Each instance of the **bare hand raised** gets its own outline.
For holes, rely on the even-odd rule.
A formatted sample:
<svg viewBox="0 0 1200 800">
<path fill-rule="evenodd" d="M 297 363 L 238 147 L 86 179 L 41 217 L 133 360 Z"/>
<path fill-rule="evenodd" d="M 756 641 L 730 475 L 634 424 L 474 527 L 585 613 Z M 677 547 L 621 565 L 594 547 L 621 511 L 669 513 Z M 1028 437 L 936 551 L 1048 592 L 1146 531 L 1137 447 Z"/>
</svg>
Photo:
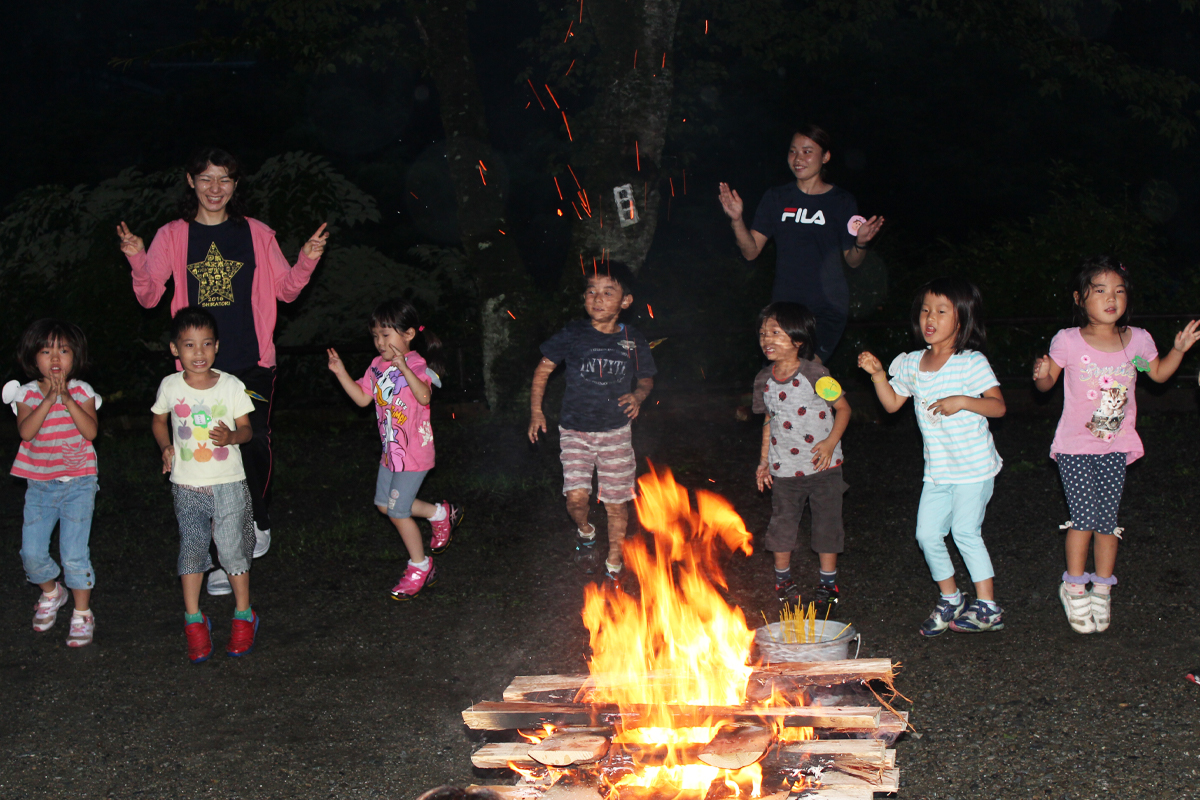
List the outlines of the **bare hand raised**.
<svg viewBox="0 0 1200 800">
<path fill-rule="evenodd" d="M 742 218 L 744 211 L 744 203 L 736 191 L 730 189 L 727 183 L 721 182 L 719 185 L 719 199 L 723 209 L 727 216 L 736 221 Z"/>
<path fill-rule="evenodd" d="M 871 242 L 879 232 L 885 221 L 883 217 L 877 215 L 872 217 L 865 222 L 858 228 L 856 241 L 861 249 Z"/>
<path fill-rule="evenodd" d="M 120 250 L 129 257 L 145 250 L 142 238 L 132 233 L 124 221 L 118 224 L 116 231 L 120 241 Z"/>
<path fill-rule="evenodd" d="M 858 355 L 858 366 L 866 371 L 873 376 L 883 370 L 882 362 L 875 355 L 868 351 L 864 351 Z"/>
<path fill-rule="evenodd" d="M 1200 338 L 1200 320 L 1191 320 L 1185 326 L 1183 330 L 1176 334 L 1174 341 L 1174 345 L 1175 349 L 1185 352 L 1191 348 Z"/>
<path fill-rule="evenodd" d="M 313 235 L 305 244 L 302 249 L 305 256 L 312 259 L 319 259 L 323 254 L 329 233 L 325 231 L 327 223 L 322 224 Z"/>
</svg>

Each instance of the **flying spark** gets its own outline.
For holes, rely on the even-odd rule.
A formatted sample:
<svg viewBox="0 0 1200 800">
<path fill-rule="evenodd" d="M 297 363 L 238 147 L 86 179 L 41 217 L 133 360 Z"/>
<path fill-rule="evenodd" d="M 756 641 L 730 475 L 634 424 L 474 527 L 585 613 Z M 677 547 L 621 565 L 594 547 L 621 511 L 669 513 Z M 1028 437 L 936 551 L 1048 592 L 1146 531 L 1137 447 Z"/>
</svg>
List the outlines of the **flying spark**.
<svg viewBox="0 0 1200 800">
<path fill-rule="evenodd" d="M 564 39 L 565 44 L 569 38 L 573 35 L 571 31 L 572 25 L 573 27 L 573 19 L 569 25 L 568 30 Z"/>
<path fill-rule="evenodd" d="M 543 110 L 545 110 L 545 107 L 537 93 L 530 79 L 527 78 L 527 82 L 531 89 L 533 93 L 535 98 Z"/>
<path fill-rule="evenodd" d="M 559 184 L 558 184 L 556 176 L 552 176 L 557 191 L 561 201 L 564 199 Z"/>
<path fill-rule="evenodd" d="M 647 308 L 649 315 L 653 320 L 654 316 L 652 308 L 650 304 L 647 304 Z"/>
<path fill-rule="evenodd" d="M 640 171 L 640 151 L 638 142 L 635 139 L 635 152 L 637 167 L 637 171 Z"/>
<path fill-rule="evenodd" d="M 515 320 L 516 318 L 514 314 L 509 310 L 506 309 L 506 313 L 508 313 L 511 318 Z"/>
<path fill-rule="evenodd" d="M 636 48 L 635 51 L 633 61 L 633 67 L 636 71 L 637 61 L 637 55 L 638 51 Z"/>
<path fill-rule="evenodd" d="M 575 60 L 572 60 L 571 64 L 569 65 L 568 69 L 565 74 L 564 72 L 564 77 L 565 77 L 570 74 L 569 73 L 573 67 Z"/>
<path fill-rule="evenodd" d="M 562 115 L 564 124 L 568 133 L 569 141 L 573 141 L 573 139 L 565 113 L 563 110 Z"/>
<path fill-rule="evenodd" d="M 558 104 L 556 99 L 551 91 L 549 86 L 546 84 L 544 84 L 546 90 L 551 99 L 554 103 L 557 108 L 561 109 L 561 106 Z"/>
</svg>

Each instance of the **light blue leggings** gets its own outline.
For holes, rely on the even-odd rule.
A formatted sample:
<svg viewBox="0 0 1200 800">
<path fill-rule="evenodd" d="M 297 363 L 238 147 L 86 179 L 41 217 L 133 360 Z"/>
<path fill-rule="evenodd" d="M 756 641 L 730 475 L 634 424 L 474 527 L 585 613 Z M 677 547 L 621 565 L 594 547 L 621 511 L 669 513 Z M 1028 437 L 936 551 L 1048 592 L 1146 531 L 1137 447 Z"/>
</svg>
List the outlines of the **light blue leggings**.
<svg viewBox="0 0 1200 800">
<path fill-rule="evenodd" d="M 981 534 L 981 527 L 987 505 L 993 493 L 994 477 L 977 483 L 963 484 L 942 484 L 924 483 L 917 516 L 916 537 L 925 557 L 934 581 L 942 581 L 954 576 L 955 571 L 944 539 L 950 532 L 974 583 L 994 577 L 994 570 Z"/>
</svg>

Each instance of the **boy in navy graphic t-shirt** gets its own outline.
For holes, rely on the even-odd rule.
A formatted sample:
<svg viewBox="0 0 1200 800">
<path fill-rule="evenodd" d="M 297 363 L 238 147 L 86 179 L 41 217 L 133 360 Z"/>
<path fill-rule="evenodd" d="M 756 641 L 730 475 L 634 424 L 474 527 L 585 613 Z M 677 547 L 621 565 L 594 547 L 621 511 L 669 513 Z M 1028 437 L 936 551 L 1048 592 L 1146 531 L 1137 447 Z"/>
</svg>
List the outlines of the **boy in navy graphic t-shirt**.
<svg viewBox="0 0 1200 800">
<path fill-rule="evenodd" d="M 598 475 L 598 499 L 605 504 L 608 520 L 609 550 L 605 565 L 608 578 L 618 584 L 623 564 L 621 548 L 627 526 L 629 501 L 633 499 L 636 466 L 631 439 L 631 423 L 653 387 L 654 363 L 648 344 L 640 332 L 617 321 L 621 312 L 632 304 L 632 275 L 625 266 L 613 263 L 588 279 L 584 302 L 589 319 L 573 321 L 540 346 L 543 356 L 535 371 L 531 393 L 531 418 L 527 435 L 535 443 L 539 432 L 548 428 L 541 404 L 548 378 L 560 363 L 565 363 L 566 387 L 559 420 L 561 453 L 567 510 L 577 526 L 576 560 L 590 574 L 597 567 L 596 528 L 588 523 L 588 507 L 593 471 Z"/>
</svg>

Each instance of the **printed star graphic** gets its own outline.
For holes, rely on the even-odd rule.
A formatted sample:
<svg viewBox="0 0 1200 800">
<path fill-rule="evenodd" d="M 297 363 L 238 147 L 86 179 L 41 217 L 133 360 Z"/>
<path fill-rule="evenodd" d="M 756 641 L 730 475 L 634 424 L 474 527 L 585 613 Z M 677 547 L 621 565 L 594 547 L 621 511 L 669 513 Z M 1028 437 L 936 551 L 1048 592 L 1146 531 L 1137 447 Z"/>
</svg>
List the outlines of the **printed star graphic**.
<svg viewBox="0 0 1200 800">
<path fill-rule="evenodd" d="M 188 272 L 195 277 L 199 284 L 198 295 L 198 305 L 202 307 L 231 306 L 234 301 L 232 282 L 233 277 L 243 267 L 245 263 L 223 259 L 214 241 L 211 245 L 204 261 L 187 265 Z"/>
</svg>

